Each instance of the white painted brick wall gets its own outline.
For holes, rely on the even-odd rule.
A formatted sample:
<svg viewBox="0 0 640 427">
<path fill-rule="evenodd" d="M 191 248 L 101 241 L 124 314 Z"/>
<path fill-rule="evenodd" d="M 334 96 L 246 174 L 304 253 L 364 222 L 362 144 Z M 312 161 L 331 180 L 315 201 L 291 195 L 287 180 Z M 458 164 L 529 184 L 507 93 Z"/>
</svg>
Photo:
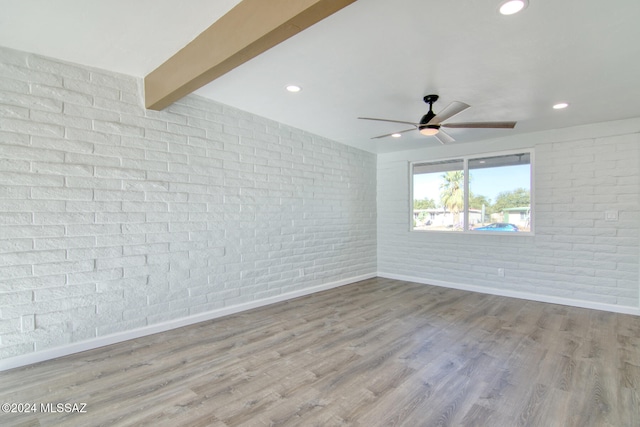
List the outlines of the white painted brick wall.
<svg viewBox="0 0 640 427">
<path fill-rule="evenodd" d="M 273 296 L 376 271 L 376 156 L 191 95 L 159 113 L 141 108 L 140 80 L 0 48 L 0 358 L 10 357 Z"/>
<path fill-rule="evenodd" d="M 489 292 L 508 291 L 547 297 L 559 297 L 578 302 L 600 303 L 639 308 L 640 173 L 640 125 L 633 131 L 620 136 L 617 124 L 603 125 L 598 130 L 600 136 L 592 138 L 566 137 L 567 130 L 560 141 L 555 141 L 553 136 L 541 135 L 541 140 L 521 147 L 535 147 L 535 236 L 499 236 L 409 232 L 409 161 L 422 161 L 434 158 L 428 150 L 378 156 L 378 270 L 383 274 L 412 277 L 440 283 L 485 288 Z M 619 221 L 605 222 L 606 210 L 619 210 Z M 519 138 L 510 138 L 502 143 L 506 149 L 513 149 Z M 505 268 L 506 277 L 498 277 L 497 268 Z M 485 152 L 496 151 L 496 143 L 487 146 Z M 481 143 L 476 143 L 473 149 L 482 153 Z M 439 148 L 438 156 L 446 158 L 446 153 Z M 576 136 L 585 132 L 580 129 L 575 129 Z M 453 153 L 457 147 L 447 148 Z"/>
</svg>

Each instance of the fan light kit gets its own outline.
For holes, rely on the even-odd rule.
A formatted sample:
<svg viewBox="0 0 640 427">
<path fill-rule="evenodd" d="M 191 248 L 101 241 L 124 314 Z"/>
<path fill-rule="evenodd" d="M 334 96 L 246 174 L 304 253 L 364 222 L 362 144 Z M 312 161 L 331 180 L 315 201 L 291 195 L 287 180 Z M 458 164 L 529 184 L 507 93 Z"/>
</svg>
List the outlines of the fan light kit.
<svg viewBox="0 0 640 427">
<path fill-rule="evenodd" d="M 525 8 L 528 4 L 528 0 L 508 0 L 502 2 L 499 9 L 500 13 L 504 15 L 511 15 L 519 12 Z"/>
<path fill-rule="evenodd" d="M 433 136 L 439 133 L 439 129 L 435 127 L 432 127 L 429 126 L 422 128 L 419 132 L 424 135 L 427 136 Z"/>
<path fill-rule="evenodd" d="M 490 122 L 474 122 L 452 123 L 442 123 L 450 118 L 470 107 L 468 104 L 458 101 L 454 101 L 436 115 L 433 111 L 433 103 L 439 99 L 439 96 L 434 94 L 423 97 L 425 103 L 429 104 L 429 110 L 421 119 L 418 123 L 406 121 L 365 117 L 358 117 L 358 119 L 364 120 L 379 121 L 412 125 L 414 127 L 400 131 L 374 137 L 371 139 L 378 139 L 388 137 L 399 137 L 401 133 L 417 130 L 423 135 L 428 136 L 434 136 L 443 144 L 455 141 L 455 139 L 441 129 L 441 127 L 456 128 L 515 128 L 516 121 Z"/>
</svg>

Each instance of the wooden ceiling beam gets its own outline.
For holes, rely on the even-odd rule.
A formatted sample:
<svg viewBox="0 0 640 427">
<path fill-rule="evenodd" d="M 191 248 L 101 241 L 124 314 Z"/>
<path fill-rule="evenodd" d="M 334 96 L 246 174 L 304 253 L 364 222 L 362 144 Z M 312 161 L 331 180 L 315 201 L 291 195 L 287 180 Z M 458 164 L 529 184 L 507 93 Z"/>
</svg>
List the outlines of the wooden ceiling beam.
<svg viewBox="0 0 640 427">
<path fill-rule="evenodd" d="M 192 41 L 156 69 L 146 76 L 144 80 L 146 109 L 160 110 L 283 41 L 338 11 L 357 0 L 243 0 Z"/>
</svg>

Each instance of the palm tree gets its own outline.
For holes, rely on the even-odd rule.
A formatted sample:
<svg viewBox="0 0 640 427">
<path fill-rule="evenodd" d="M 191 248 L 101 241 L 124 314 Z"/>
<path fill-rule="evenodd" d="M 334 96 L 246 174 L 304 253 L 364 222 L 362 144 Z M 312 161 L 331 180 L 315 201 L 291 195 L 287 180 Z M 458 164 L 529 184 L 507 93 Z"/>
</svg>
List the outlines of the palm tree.
<svg viewBox="0 0 640 427">
<path fill-rule="evenodd" d="M 441 202 L 444 207 L 454 214 L 454 225 L 460 223 L 459 214 L 462 209 L 464 209 L 464 190 L 463 185 L 464 175 L 462 170 L 457 170 L 455 171 L 447 171 L 442 177 L 444 181 L 440 184 L 441 195 Z"/>
</svg>

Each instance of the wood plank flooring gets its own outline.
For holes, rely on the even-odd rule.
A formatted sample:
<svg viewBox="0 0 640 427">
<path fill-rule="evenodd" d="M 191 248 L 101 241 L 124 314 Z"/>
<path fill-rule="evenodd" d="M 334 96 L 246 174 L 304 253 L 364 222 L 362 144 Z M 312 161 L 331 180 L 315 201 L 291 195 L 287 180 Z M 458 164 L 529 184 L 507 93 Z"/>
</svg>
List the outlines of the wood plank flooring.
<svg viewBox="0 0 640 427">
<path fill-rule="evenodd" d="M 640 426 L 640 317 L 500 297 L 377 278 L 266 307 L 26 367 L 0 373 L 0 403 L 86 403 L 85 413 L 0 413 L 0 425 L 5 426 L 275 426 L 580 426 Z"/>
</svg>

